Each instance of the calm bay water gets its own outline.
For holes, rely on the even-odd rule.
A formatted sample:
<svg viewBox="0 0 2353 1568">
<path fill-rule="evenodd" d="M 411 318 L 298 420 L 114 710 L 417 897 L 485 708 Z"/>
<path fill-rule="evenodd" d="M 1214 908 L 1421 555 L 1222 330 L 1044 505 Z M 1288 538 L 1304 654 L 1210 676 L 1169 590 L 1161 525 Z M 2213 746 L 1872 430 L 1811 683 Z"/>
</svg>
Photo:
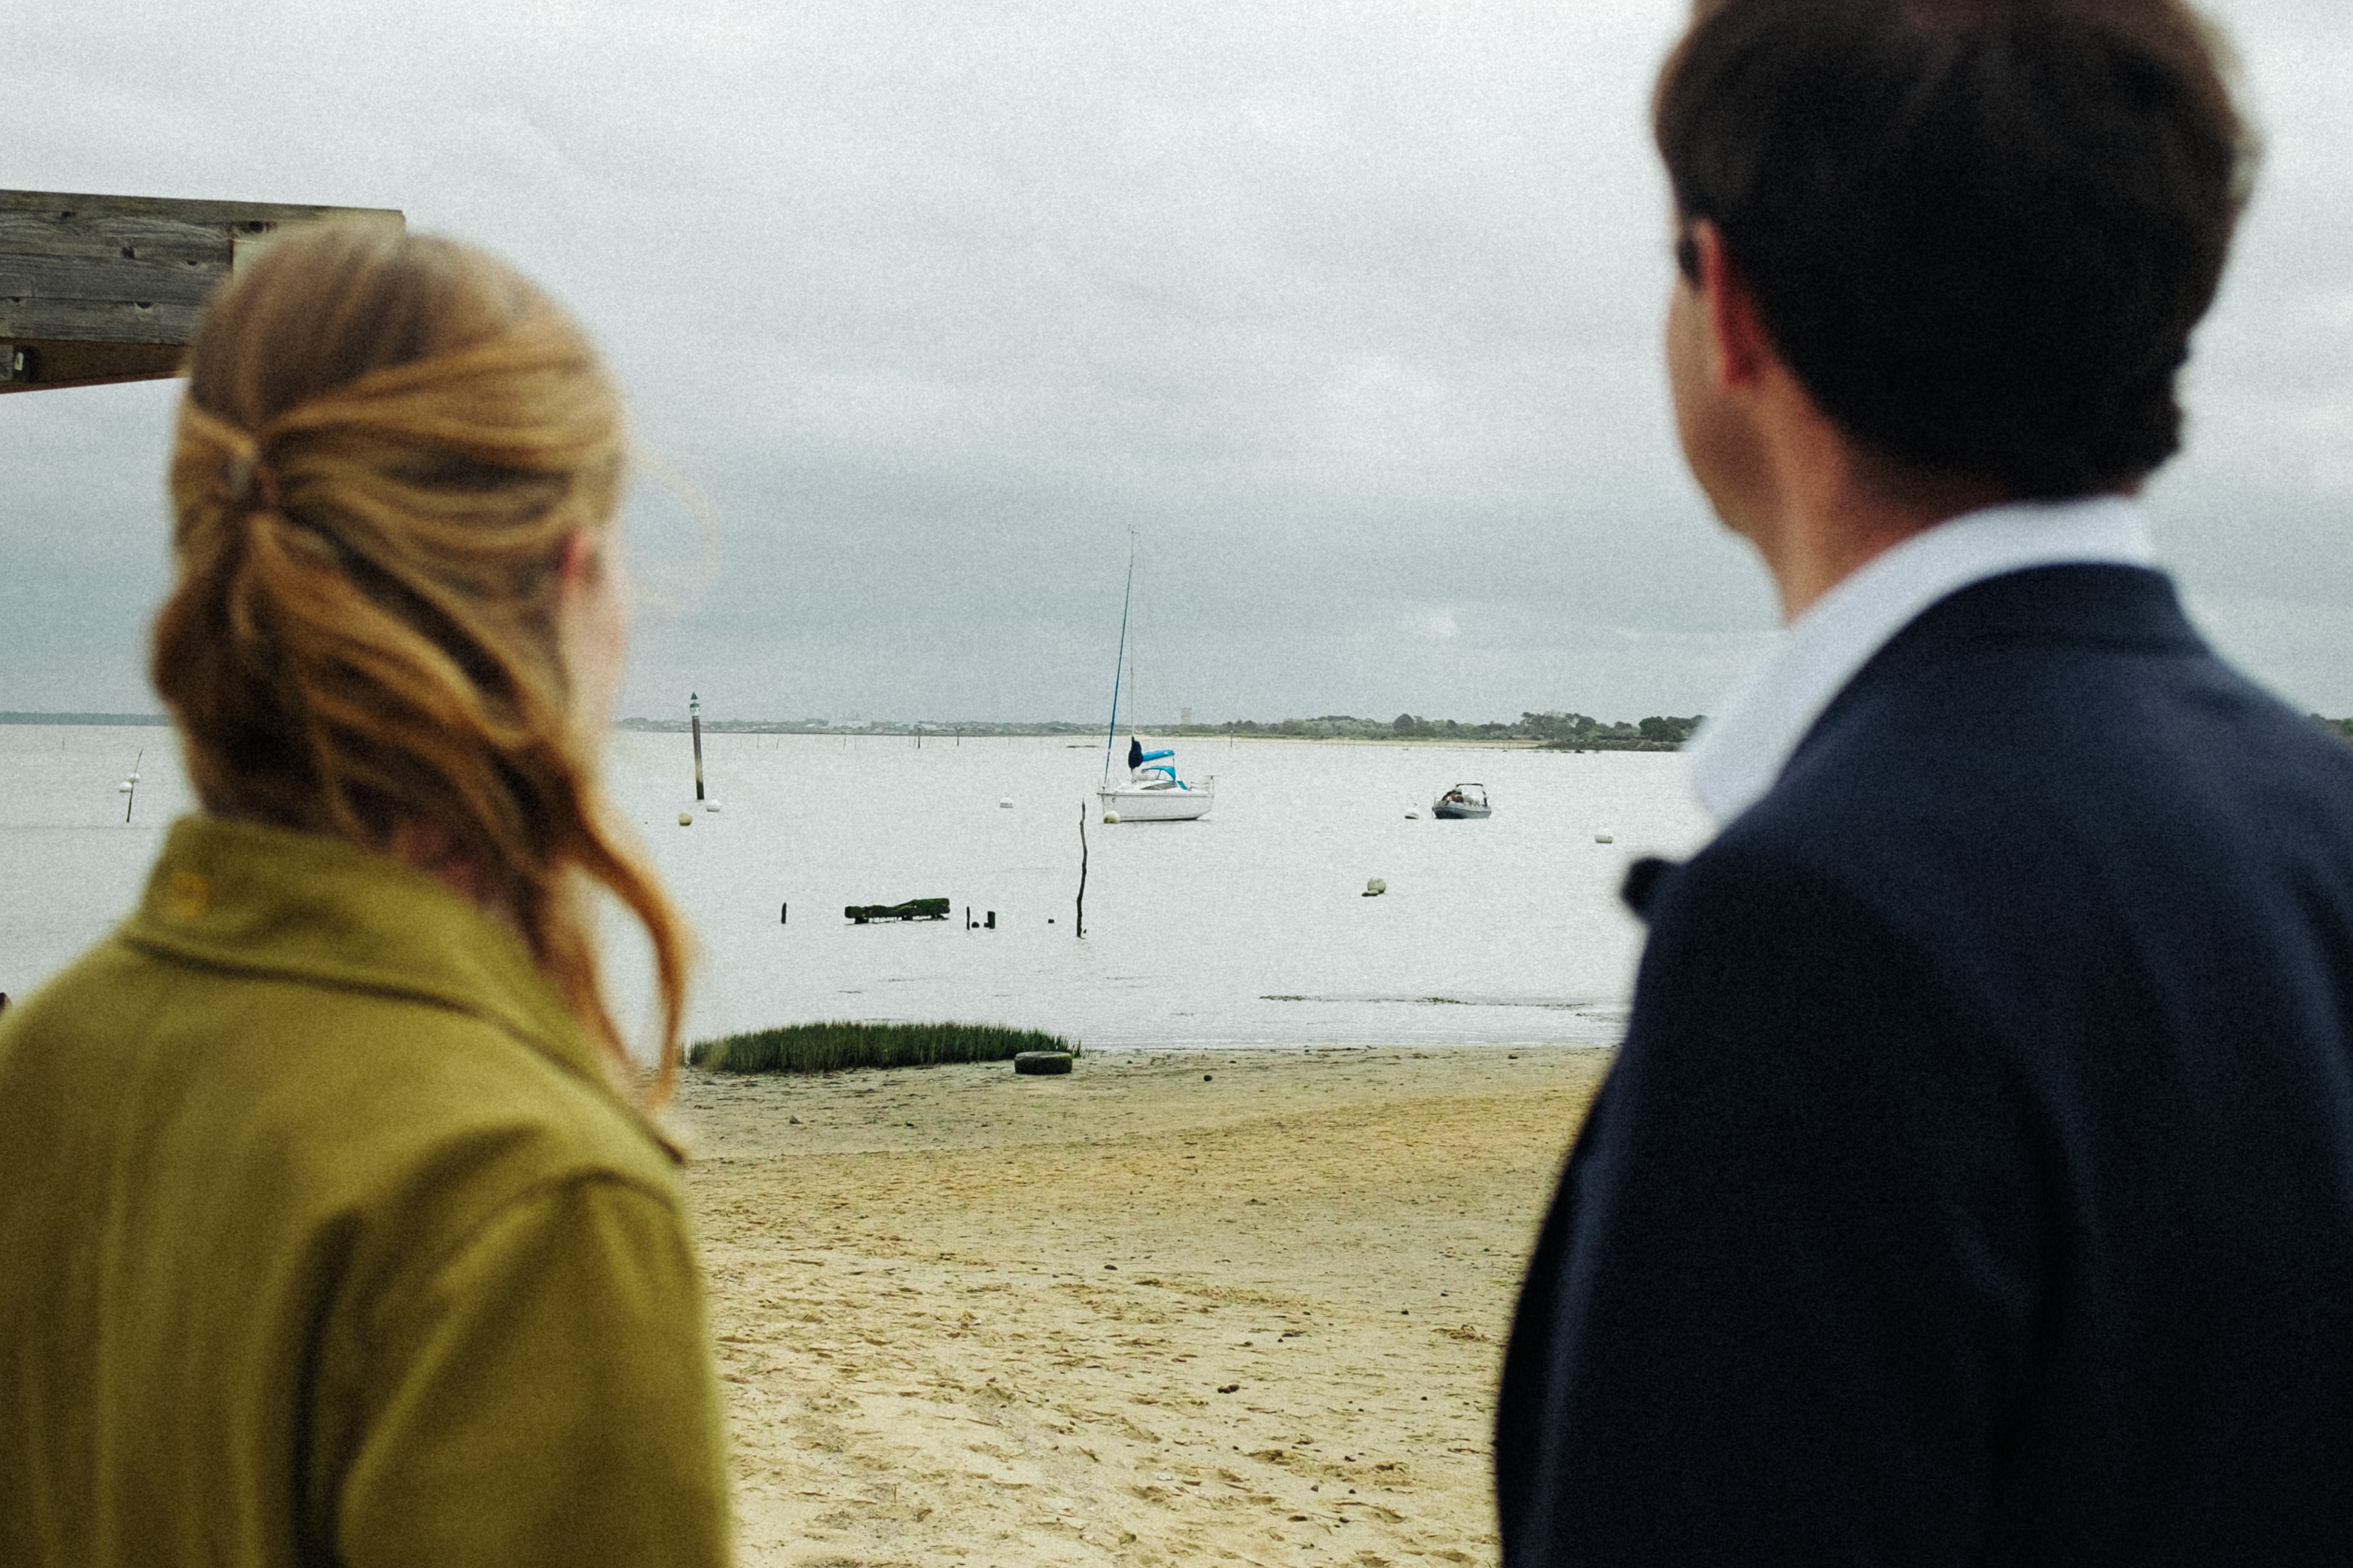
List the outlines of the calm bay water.
<svg viewBox="0 0 2353 1568">
<path fill-rule="evenodd" d="M 1292 1043 L 1589 1043 L 1617 1037 L 1641 933 L 1614 898 L 1625 863 L 1641 853 L 1686 854 L 1709 831 L 1676 756 L 1194 740 L 1178 748 L 1187 774 L 1216 773 L 1219 804 L 1205 822 L 1103 826 L 1092 806 L 1103 753 L 1060 740 L 809 736 L 705 736 L 705 778 L 723 809 L 676 824 L 693 801 L 687 737 L 623 733 L 613 740 L 611 784 L 702 941 L 691 1029 L 696 1036 L 821 1018 L 968 1020 L 1050 1028 L 1102 1047 Z M 135 900 L 167 822 L 192 804 L 169 731 L 0 725 L 0 988 L 20 996 L 103 933 Z M 1496 815 L 1482 823 L 1406 819 L 1446 785 L 1466 779 L 1487 784 Z M 938 896 L 953 900 L 951 922 L 853 926 L 842 906 Z M 645 1016 L 644 959 L 615 921 L 614 987 L 627 1020 Z M 1073 931 L 1082 801 L 1087 806 L 1086 940 Z M 116 787 L 142 747 L 146 753 L 132 824 Z M 997 912 L 997 930 L 966 930 L 965 909 Z M 1387 879 L 1386 896 L 1361 897 L 1371 877 Z"/>
</svg>

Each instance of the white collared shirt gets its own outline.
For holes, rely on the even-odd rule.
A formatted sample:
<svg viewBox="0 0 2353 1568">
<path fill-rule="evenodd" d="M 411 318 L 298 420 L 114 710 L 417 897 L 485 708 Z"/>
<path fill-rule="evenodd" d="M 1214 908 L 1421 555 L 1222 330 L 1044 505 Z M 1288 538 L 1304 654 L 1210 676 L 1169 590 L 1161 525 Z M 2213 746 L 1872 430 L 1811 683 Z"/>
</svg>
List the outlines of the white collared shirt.
<svg viewBox="0 0 2353 1568">
<path fill-rule="evenodd" d="M 2054 503 L 2013 503 L 1989 508 L 1938 523 L 1887 550 L 1837 584 L 1785 628 L 1765 665 L 1701 726 L 1685 755 L 1699 799 L 1722 822 L 1728 822 L 1768 792 L 1807 733 L 1842 689 L 1882 647 L 1928 607 L 1972 584 L 2025 568 L 2064 563 L 2152 564 L 2155 552 L 2147 521 L 2137 502 L 2116 495 Z"/>
</svg>

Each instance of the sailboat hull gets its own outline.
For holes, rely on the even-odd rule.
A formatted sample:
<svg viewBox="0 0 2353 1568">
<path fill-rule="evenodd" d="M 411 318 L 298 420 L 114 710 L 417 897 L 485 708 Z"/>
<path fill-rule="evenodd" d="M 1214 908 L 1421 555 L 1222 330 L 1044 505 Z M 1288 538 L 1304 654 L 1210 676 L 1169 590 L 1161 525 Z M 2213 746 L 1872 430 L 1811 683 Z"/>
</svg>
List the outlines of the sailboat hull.
<svg viewBox="0 0 2353 1568">
<path fill-rule="evenodd" d="M 1165 786 L 1154 788 L 1133 785 L 1118 785 L 1099 789 L 1098 795 L 1104 815 L 1117 816 L 1121 822 L 1196 820 L 1207 815 L 1214 804 L 1214 780 L 1203 779 L 1183 788 Z"/>
</svg>

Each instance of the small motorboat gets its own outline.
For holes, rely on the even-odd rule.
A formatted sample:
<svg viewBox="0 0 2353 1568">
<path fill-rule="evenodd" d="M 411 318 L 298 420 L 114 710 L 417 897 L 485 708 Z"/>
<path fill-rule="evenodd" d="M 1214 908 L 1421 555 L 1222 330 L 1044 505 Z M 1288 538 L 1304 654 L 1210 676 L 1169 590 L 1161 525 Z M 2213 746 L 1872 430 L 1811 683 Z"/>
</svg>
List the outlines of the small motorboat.
<svg viewBox="0 0 2353 1568">
<path fill-rule="evenodd" d="M 1484 819 L 1493 814 L 1482 784 L 1462 782 L 1452 786 L 1433 802 L 1430 809 L 1432 816 L 1439 819 Z"/>
</svg>

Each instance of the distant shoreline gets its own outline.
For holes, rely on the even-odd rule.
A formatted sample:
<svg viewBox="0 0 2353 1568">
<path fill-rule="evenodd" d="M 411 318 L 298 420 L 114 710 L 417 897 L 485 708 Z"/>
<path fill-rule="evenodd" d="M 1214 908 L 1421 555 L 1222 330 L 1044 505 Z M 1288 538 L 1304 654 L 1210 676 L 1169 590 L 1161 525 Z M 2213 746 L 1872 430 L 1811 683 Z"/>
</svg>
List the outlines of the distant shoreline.
<svg viewBox="0 0 2353 1568">
<path fill-rule="evenodd" d="M 702 727 L 706 734 L 804 734 L 835 736 L 892 735 L 950 738 L 960 735 L 980 737 L 1071 737 L 1101 733 L 1103 725 L 1050 721 L 1021 723 L 948 723 L 880 721 L 852 725 L 789 721 L 704 719 Z M 631 717 L 616 721 L 615 729 L 633 732 L 685 733 L 691 730 L 691 720 Z"/>
<path fill-rule="evenodd" d="M 1488 737 L 1466 735 L 1296 735 L 1272 731 L 1239 731 L 1198 727 L 1147 731 L 1153 734 L 1193 741 L 1283 742 L 1349 746 L 1405 745 L 1451 748 L 1568 752 L 1604 751 L 1669 752 L 1682 749 L 1677 742 L 1609 737 L 1549 742 L 1520 737 Z M 1056 723 L 945 725 L 879 723 L 855 728 L 756 721 L 711 721 L 702 725 L 707 734 L 724 734 L 959 738 L 1068 738 L 1092 734 L 1094 728 Z M 172 720 L 162 714 L 0 711 L 0 724 L 38 726 L 169 728 Z M 633 718 L 617 721 L 617 730 L 645 733 L 688 733 L 687 721 Z"/>
<path fill-rule="evenodd" d="M 1564 741 L 1458 734 L 1335 735 L 1290 734 L 1276 731 L 1240 731 L 1205 726 L 1143 729 L 1139 732 L 1154 737 L 1195 742 L 1292 742 L 1345 746 L 1424 746 L 1436 748 L 1571 752 L 1674 752 L 1683 749 L 1681 742 L 1609 736 Z M 879 722 L 854 727 L 762 721 L 706 721 L 702 727 L 706 734 L 922 738 L 952 741 L 962 737 L 1069 739 L 1099 733 L 1100 726 L 1066 726 L 1051 721 L 1035 724 L 925 724 Z M 632 718 L 617 721 L 616 730 L 638 733 L 686 734 L 691 726 L 686 720 Z"/>
</svg>

